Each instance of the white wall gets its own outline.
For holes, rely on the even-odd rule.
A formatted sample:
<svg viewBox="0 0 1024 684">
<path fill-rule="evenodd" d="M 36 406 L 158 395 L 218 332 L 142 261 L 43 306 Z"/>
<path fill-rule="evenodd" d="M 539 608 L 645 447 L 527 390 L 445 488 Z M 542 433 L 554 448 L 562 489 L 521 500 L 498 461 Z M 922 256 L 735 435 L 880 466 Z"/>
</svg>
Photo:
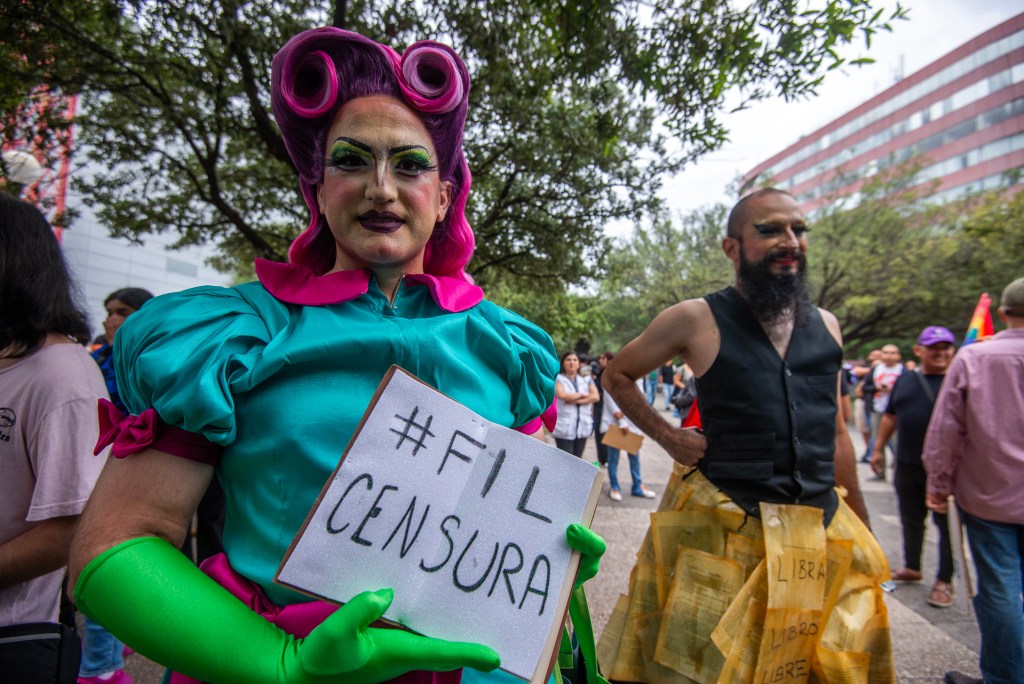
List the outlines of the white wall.
<svg viewBox="0 0 1024 684">
<path fill-rule="evenodd" d="M 71 227 L 62 232 L 62 246 L 73 276 L 81 292 L 83 305 L 89 314 L 94 337 L 103 332 L 102 322 L 106 315 L 103 304 L 104 299 L 113 291 L 127 287 L 142 287 L 158 295 L 202 285 L 228 285 L 230 278 L 205 264 L 205 260 L 215 252 L 209 248 L 192 248 L 185 250 L 172 250 L 165 248 L 175 240 L 171 235 L 149 235 L 143 245 L 134 245 L 125 240 L 109 238 L 107 229 L 100 224 L 89 208 L 69 196 L 69 204 L 81 213 Z"/>
</svg>

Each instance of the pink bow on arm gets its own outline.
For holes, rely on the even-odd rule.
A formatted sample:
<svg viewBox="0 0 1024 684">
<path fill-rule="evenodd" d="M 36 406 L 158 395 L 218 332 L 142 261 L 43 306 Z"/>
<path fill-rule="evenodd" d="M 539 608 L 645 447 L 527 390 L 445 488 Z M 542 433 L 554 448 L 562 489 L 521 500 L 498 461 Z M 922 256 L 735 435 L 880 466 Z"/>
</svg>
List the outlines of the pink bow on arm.
<svg viewBox="0 0 1024 684">
<path fill-rule="evenodd" d="M 116 458 L 123 458 L 151 447 L 169 454 L 214 466 L 219 459 L 222 447 L 207 440 L 204 436 L 164 423 L 154 409 L 150 408 L 138 415 L 125 415 L 112 403 L 105 399 L 99 399 L 98 411 L 99 425 L 99 438 L 93 453 L 97 455 L 108 446 L 112 445 L 111 454 Z"/>
</svg>

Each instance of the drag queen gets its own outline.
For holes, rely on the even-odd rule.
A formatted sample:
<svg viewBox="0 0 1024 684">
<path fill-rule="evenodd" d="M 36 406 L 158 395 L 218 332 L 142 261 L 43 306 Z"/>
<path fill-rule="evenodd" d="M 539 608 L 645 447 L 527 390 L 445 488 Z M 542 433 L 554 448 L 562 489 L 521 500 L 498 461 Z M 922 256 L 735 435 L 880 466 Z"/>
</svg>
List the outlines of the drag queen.
<svg viewBox="0 0 1024 684">
<path fill-rule="evenodd" d="M 123 400 L 134 415 L 125 418 L 105 407 L 101 414 L 114 455 L 101 478 L 77 536 L 72 568 L 77 603 L 135 649 L 177 672 L 171 682 L 284 682 L 458 682 L 497 677 L 498 656 L 486 646 L 442 641 L 369 625 L 387 609 L 393 594 L 387 589 L 361 594 L 340 609 L 276 585 L 271 578 L 388 368 L 395 363 L 493 422 L 531 432 L 552 400 L 558 366 L 550 337 L 530 322 L 485 300 L 464 270 L 474 249 L 474 236 L 464 214 L 472 180 L 461 145 L 470 83 L 465 64 L 449 47 L 424 40 L 401 53 L 354 33 L 323 27 L 293 37 L 273 59 L 272 111 L 295 166 L 312 220 L 291 246 L 288 264 L 257 260 L 258 281 L 233 288 L 202 287 L 154 299 L 124 324 L 116 339 L 117 374 Z M 199 498 L 216 473 L 228 499 L 223 553 L 196 570 L 178 551 Z M 566 536 L 585 555 L 580 577 L 592 576 L 604 543 L 587 529 L 572 526 Z"/>
</svg>

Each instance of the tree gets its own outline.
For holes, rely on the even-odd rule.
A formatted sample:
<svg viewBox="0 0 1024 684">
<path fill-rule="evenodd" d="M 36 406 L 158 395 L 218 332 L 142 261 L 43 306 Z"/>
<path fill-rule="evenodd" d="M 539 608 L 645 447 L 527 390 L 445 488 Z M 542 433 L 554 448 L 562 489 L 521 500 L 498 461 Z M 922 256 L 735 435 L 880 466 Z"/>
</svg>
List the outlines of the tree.
<svg viewBox="0 0 1024 684">
<path fill-rule="evenodd" d="M 1000 188 L 968 198 L 958 205 L 956 215 L 951 218 L 953 230 L 957 232 L 957 244 L 950 261 L 960 296 L 954 298 L 958 315 L 950 319 L 958 332 L 966 331 L 975 303 L 981 292 L 989 292 L 997 306 L 1003 288 L 1012 281 L 1024 276 L 1024 268 L 1020 255 L 1024 253 L 1024 190 L 1019 185 L 1010 189 Z M 1007 178 L 1008 183 L 1020 182 L 1018 178 Z"/>
<path fill-rule="evenodd" d="M 677 223 L 662 215 L 654 217 L 649 226 L 638 226 L 629 241 L 612 251 L 609 257 L 606 277 L 602 280 L 597 297 L 600 313 L 606 324 L 605 330 L 595 332 L 594 341 L 602 348 L 617 349 L 638 335 L 660 311 L 680 301 L 699 297 L 723 287 L 732 281 L 732 266 L 721 250 L 728 210 L 724 205 L 716 204 L 676 216 Z"/>
<path fill-rule="evenodd" d="M 140 240 L 152 232 L 173 231 L 180 245 L 212 242 L 220 247 L 219 266 L 228 270 L 257 256 L 281 260 L 291 239 L 305 223 L 292 167 L 269 113 L 269 64 L 273 53 L 290 35 L 311 26 L 333 22 L 400 48 L 425 35 L 447 40 L 465 56 L 474 78 L 466 148 L 475 179 L 469 218 L 477 231 L 478 249 L 470 271 L 482 283 L 507 274 L 557 287 L 593 276 L 607 248 L 603 227 L 614 219 L 640 220 L 658 205 L 659 178 L 720 145 L 727 134 L 717 118 L 727 92 L 739 92 L 742 106 L 772 94 L 801 97 L 813 94 L 824 70 L 844 63 L 838 49 L 860 37 L 866 42 L 904 12 L 899 6 L 886 17 L 866 0 L 817 0 L 808 8 L 788 0 L 760 0 L 743 9 L 728 3 L 572 1 L 475 2 L 444 0 L 432 3 L 320 1 L 53 0 L 8 3 L 0 12 L 0 59 L 18 66 L 0 77 L 2 93 L 24 93 L 39 82 L 82 96 L 79 139 L 89 164 L 77 187 L 114 235 Z M 681 141 L 680 153 L 667 153 L 669 135 Z M 11 111 L 9 97 L 0 98 L 4 113 Z"/>
<path fill-rule="evenodd" d="M 908 348 L 924 326 L 944 324 L 962 337 L 980 293 L 987 291 L 996 299 L 1004 286 L 1024 274 L 1019 255 L 1024 253 L 1024 190 L 1003 188 L 941 205 L 931 201 L 938 183 L 920 183 L 916 175 L 927 162 L 919 157 L 866 178 L 849 178 L 838 186 L 857 188 L 832 197 L 822 210 L 809 218 L 808 283 L 814 303 L 837 314 L 848 351 L 853 355 L 882 341 L 898 341 Z M 671 220 L 661 216 L 636 229 L 631 239 L 609 254 L 607 272 L 590 310 L 602 325 L 586 333 L 601 347 L 615 349 L 636 336 L 661 311 L 679 301 L 700 297 L 732 282 L 734 270 L 721 251 L 729 207 L 714 204 Z"/>
<path fill-rule="evenodd" d="M 571 350 L 585 354 L 592 346 L 592 340 L 605 334 L 609 326 L 600 300 L 584 292 L 575 292 L 568 288 L 556 287 L 546 287 L 544 282 L 531 282 L 506 274 L 502 274 L 488 282 L 487 295 L 490 300 L 523 316 L 546 331 L 551 336 L 558 354 Z"/>
<path fill-rule="evenodd" d="M 816 303 L 838 315 L 847 349 L 858 350 L 869 342 L 881 340 L 912 340 L 927 325 L 944 325 L 963 335 L 981 291 L 997 292 L 1020 271 L 1019 254 L 1024 251 L 1024 194 L 1001 190 L 955 202 L 937 204 L 930 202 L 938 183 L 918 183 L 917 174 L 925 160 L 913 159 L 906 164 L 883 171 L 861 184 L 855 205 L 850 197 L 833 197 L 825 210 L 813 218 L 808 277 L 816 293 Z"/>
</svg>

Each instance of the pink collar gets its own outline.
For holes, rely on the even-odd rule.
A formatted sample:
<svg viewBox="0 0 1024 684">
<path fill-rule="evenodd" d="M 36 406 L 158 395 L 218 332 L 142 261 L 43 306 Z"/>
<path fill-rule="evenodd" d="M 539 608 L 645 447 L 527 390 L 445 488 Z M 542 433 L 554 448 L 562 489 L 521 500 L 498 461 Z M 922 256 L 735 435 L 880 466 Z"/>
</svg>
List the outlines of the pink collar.
<svg viewBox="0 0 1024 684">
<path fill-rule="evenodd" d="M 275 298 L 286 303 L 310 306 L 321 306 L 339 303 L 355 299 L 368 293 L 371 271 L 364 269 L 336 272 L 318 276 L 305 267 L 297 264 L 275 262 L 258 258 L 255 261 L 255 271 L 260 282 Z M 450 312 L 460 312 L 471 308 L 483 300 L 483 290 L 477 286 L 457 278 L 424 274 L 411 274 L 404 277 L 405 285 L 422 285 L 427 287 L 435 303 L 441 308 Z"/>
</svg>

